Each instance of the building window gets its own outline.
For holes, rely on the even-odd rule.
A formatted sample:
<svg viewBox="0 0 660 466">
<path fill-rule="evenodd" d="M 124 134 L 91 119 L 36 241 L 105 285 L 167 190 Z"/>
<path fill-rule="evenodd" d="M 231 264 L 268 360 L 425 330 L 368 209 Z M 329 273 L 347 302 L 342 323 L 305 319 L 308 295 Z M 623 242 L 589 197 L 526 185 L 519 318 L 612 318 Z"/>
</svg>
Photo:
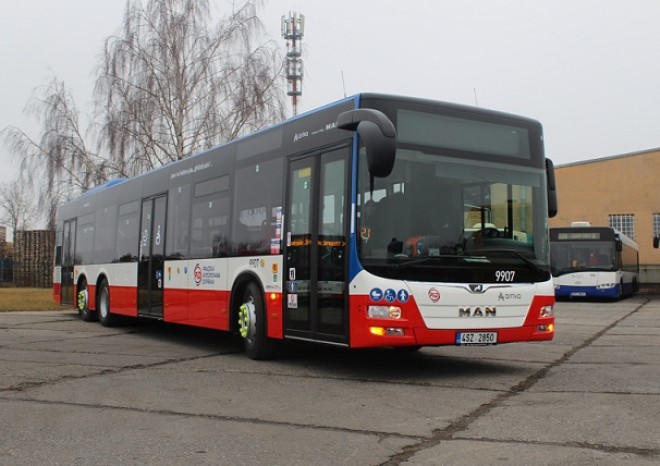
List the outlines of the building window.
<svg viewBox="0 0 660 466">
<path fill-rule="evenodd" d="M 634 240 L 635 239 L 634 224 L 634 214 L 610 214 L 609 217 L 609 223 L 610 227 L 617 229 L 630 238 Z"/>
<path fill-rule="evenodd" d="M 660 236 L 660 213 L 654 213 L 653 216 L 653 237 L 657 237 Z"/>
</svg>

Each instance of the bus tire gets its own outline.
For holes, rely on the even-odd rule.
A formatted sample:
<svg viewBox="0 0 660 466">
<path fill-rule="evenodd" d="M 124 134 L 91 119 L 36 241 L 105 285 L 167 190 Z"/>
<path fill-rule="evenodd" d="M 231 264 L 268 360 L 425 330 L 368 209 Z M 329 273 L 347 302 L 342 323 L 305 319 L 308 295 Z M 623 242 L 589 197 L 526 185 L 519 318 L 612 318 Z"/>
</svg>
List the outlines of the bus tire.
<svg viewBox="0 0 660 466">
<path fill-rule="evenodd" d="M 99 322 L 105 327 L 111 327 L 117 324 L 117 317 L 110 312 L 110 293 L 107 279 L 103 278 L 99 284 L 97 295 L 97 313 L 99 318 Z"/>
<path fill-rule="evenodd" d="M 90 310 L 89 305 L 89 293 L 86 281 L 83 279 L 78 287 L 77 300 L 77 306 L 78 312 L 80 317 L 83 321 L 88 322 L 94 321 L 96 316 L 95 313 Z"/>
<path fill-rule="evenodd" d="M 274 341 L 270 339 L 266 336 L 265 309 L 263 296 L 258 287 L 254 282 L 249 282 L 245 287 L 238 311 L 238 325 L 239 333 L 243 340 L 246 354 L 252 359 L 257 360 L 267 359 L 273 356 L 274 350 Z"/>
</svg>

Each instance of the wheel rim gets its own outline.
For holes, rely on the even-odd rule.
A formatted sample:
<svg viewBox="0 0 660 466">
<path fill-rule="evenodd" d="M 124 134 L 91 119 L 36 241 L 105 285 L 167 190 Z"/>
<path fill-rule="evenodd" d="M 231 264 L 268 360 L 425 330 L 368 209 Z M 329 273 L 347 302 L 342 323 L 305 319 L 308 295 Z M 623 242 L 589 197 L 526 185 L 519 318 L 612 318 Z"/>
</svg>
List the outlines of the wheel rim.
<svg viewBox="0 0 660 466">
<path fill-rule="evenodd" d="M 88 294 L 86 287 L 85 289 L 80 290 L 78 294 L 77 305 L 79 313 L 83 313 L 87 308 L 87 304 Z"/>
<path fill-rule="evenodd" d="M 239 309 L 238 318 L 239 332 L 240 336 L 249 342 L 253 341 L 256 329 L 255 324 L 255 308 L 253 299 L 249 297 L 249 301 L 242 304 Z"/>
</svg>

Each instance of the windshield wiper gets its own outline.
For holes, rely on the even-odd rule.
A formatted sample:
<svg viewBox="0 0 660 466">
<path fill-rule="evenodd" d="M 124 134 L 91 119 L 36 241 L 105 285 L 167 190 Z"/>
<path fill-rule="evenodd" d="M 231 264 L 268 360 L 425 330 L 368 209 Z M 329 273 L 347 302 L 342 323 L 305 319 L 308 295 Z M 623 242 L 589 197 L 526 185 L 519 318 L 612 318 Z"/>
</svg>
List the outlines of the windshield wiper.
<svg viewBox="0 0 660 466">
<path fill-rule="evenodd" d="M 398 262 L 393 263 L 390 265 L 394 265 L 399 269 L 403 269 L 431 262 L 441 261 L 444 259 L 456 259 L 464 256 L 446 255 L 441 255 L 437 256 L 431 256 L 409 260 L 402 260 Z"/>
<path fill-rule="evenodd" d="M 569 273 L 571 273 L 585 270 L 583 268 L 575 267 L 568 267 L 564 268 L 556 268 L 553 274 L 557 276 Z"/>
<path fill-rule="evenodd" d="M 538 273 L 545 273 L 550 271 L 544 269 L 536 263 L 519 252 L 514 250 L 506 249 L 479 249 L 475 250 L 471 250 L 472 252 L 487 253 L 491 252 L 498 253 L 505 253 L 522 261 L 527 265 L 533 270 Z"/>
</svg>

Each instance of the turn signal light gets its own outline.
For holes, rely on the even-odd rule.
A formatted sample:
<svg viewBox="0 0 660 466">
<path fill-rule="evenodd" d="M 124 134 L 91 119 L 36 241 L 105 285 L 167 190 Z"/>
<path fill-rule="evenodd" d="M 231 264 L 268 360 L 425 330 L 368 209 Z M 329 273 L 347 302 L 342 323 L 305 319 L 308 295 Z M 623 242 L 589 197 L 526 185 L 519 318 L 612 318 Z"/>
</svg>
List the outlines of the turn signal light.
<svg viewBox="0 0 660 466">
<path fill-rule="evenodd" d="M 537 330 L 540 332 L 553 332 L 554 330 L 554 324 L 550 323 L 552 324 L 543 325 L 539 325 L 537 326 Z"/>
<path fill-rule="evenodd" d="M 398 328 L 390 327 L 386 328 L 382 327 L 370 327 L 369 329 L 372 334 L 379 336 L 405 336 L 405 330 L 402 328 Z"/>
</svg>

